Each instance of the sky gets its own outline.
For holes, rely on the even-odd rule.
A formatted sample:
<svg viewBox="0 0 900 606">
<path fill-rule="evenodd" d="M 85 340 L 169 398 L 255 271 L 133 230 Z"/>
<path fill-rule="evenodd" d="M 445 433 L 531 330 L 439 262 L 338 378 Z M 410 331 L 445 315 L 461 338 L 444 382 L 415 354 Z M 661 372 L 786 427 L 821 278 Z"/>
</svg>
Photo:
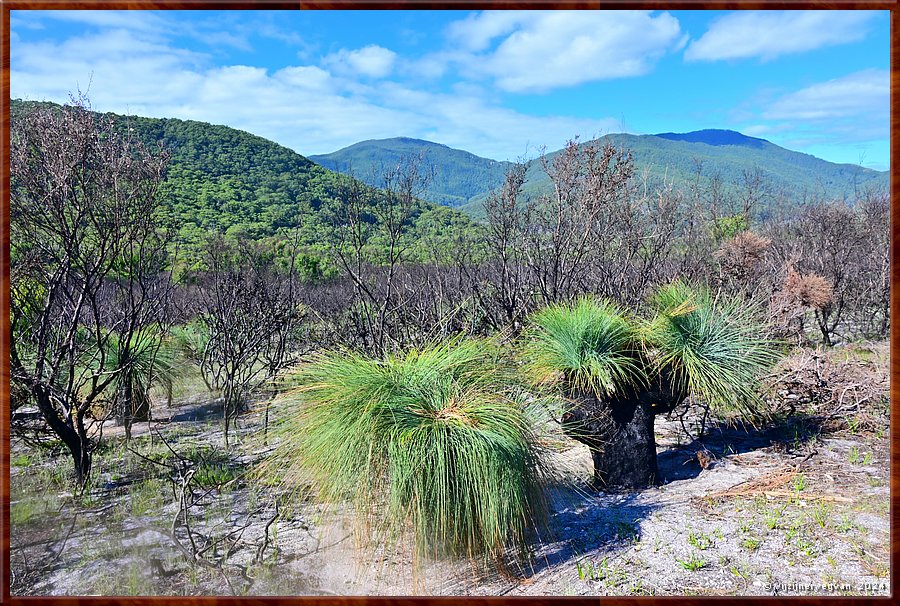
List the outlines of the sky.
<svg viewBox="0 0 900 606">
<path fill-rule="evenodd" d="M 232 126 L 275 141 L 305 155 L 328 153 L 362 140 L 403 136 L 429 140 L 498 160 L 533 158 L 544 148 L 555 151 L 576 135 L 583 140 L 616 132 L 647 134 L 717 128 L 734 130 L 828 160 L 889 169 L 889 11 L 872 11 L 30 11 L 15 10 L 10 19 L 11 97 L 62 102 L 79 90 L 88 94 L 93 109 L 140 116 L 190 119 Z"/>
</svg>

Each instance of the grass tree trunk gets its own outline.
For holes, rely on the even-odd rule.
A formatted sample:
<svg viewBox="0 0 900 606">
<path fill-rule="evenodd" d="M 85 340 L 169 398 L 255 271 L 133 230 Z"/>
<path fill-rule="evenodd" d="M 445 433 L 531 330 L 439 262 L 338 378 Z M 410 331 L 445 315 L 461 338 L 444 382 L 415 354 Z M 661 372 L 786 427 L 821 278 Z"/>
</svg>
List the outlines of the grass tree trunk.
<svg viewBox="0 0 900 606">
<path fill-rule="evenodd" d="M 564 430 L 573 438 L 587 445 L 591 451 L 594 467 L 594 481 L 599 488 L 641 488 L 655 484 L 659 477 L 654 433 L 653 429 L 655 414 L 649 407 L 634 399 L 625 401 L 609 401 L 601 399 L 592 393 L 582 392 L 572 397 L 572 405 L 562 417 Z"/>
<path fill-rule="evenodd" d="M 562 418 L 563 427 L 567 434 L 590 447 L 594 467 L 594 482 L 601 489 L 644 488 L 660 482 L 654 428 L 655 416 L 669 411 L 684 399 L 683 394 L 675 394 L 669 389 L 657 387 L 630 394 L 626 397 L 615 399 L 598 398 L 593 392 L 573 391 L 570 396 L 571 405 Z"/>
</svg>

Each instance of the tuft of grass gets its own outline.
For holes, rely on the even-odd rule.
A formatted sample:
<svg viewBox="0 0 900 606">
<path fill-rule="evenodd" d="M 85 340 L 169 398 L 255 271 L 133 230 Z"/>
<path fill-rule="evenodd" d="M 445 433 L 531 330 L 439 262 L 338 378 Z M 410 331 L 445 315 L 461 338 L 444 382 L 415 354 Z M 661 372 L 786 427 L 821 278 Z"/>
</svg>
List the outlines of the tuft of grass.
<svg viewBox="0 0 900 606">
<path fill-rule="evenodd" d="M 828 505 L 823 503 L 813 508 L 810 513 L 810 518 L 822 528 L 826 528 L 829 524 L 831 520 L 831 509 Z"/>
<path fill-rule="evenodd" d="M 692 552 L 687 559 L 683 560 L 676 558 L 676 562 L 686 570 L 694 572 L 706 567 L 707 562 Z"/>
<path fill-rule="evenodd" d="M 30 496 L 10 504 L 10 524 L 13 526 L 22 526 L 38 522 L 46 513 L 50 511 L 51 506 L 47 499 L 37 496 Z"/>
<path fill-rule="evenodd" d="M 130 503 L 132 515 L 139 517 L 159 511 L 165 503 L 167 486 L 160 479 L 151 479 L 132 485 L 129 491 L 130 495 Z"/>
<path fill-rule="evenodd" d="M 712 546 L 713 542 L 710 536 L 701 532 L 689 531 L 688 543 L 693 547 L 701 551 L 705 550 Z"/>
<path fill-rule="evenodd" d="M 350 352 L 323 354 L 297 372 L 297 388 L 277 403 L 276 448 L 257 472 L 262 478 L 276 472 L 298 492 L 310 484 L 319 503 L 350 502 L 359 518 L 358 535 L 364 545 L 374 546 L 412 536 L 417 563 L 423 556 L 462 556 L 485 562 L 502 560 L 508 548 L 524 555 L 528 527 L 542 523 L 547 512 L 542 488 L 545 474 L 538 438 L 538 407 L 527 404 L 516 379 L 515 366 L 492 340 L 455 338 L 378 360 Z"/>
<path fill-rule="evenodd" d="M 592 392 L 600 396 L 612 396 L 620 392 L 623 387 L 647 381 L 639 364 L 639 345 L 637 331 L 619 308 L 610 302 L 584 297 L 571 304 L 551 305 L 531 315 L 531 326 L 525 333 L 522 347 L 523 371 L 535 385 L 550 385 L 563 378 L 566 384 L 575 389 Z"/>
<path fill-rule="evenodd" d="M 762 541 L 758 538 L 752 537 L 745 537 L 742 542 L 742 547 L 750 551 L 756 551 L 760 546 Z"/>
<path fill-rule="evenodd" d="M 34 458 L 27 454 L 20 454 L 13 458 L 12 458 L 10 462 L 12 466 L 19 467 L 27 467 L 31 466 L 34 462 Z"/>
<path fill-rule="evenodd" d="M 757 417 L 764 408 L 757 389 L 761 378 L 780 357 L 774 343 L 764 338 L 765 331 L 756 310 L 743 301 L 713 298 L 706 289 L 689 287 L 680 281 L 659 289 L 651 301 L 656 317 L 645 325 L 643 339 L 646 347 L 656 354 L 652 357 L 660 375 L 669 376 L 675 388 L 706 400 L 714 410 L 724 412 L 735 411 L 750 419 Z"/>
</svg>

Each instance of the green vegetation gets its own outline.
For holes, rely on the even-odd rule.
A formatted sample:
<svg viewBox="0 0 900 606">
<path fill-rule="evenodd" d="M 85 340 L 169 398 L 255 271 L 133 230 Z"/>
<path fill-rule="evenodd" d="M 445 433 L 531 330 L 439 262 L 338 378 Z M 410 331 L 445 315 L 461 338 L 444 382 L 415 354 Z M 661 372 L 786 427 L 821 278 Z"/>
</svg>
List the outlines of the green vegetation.
<svg viewBox="0 0 900 606">
<path fill-rule="evenodd" d="M 297 228 L 303 249 L 297 260 L 304 275 L 311 280 L 324 278 L 335 273 L 332 256 L 325 244 L 335 239 L 335 211 L 344 204 L 345 191 L 352 179 L 319 166 L 300 154 L 266 139 L 230 127 L 202 122 L 105 114 L 121 129 L 129 129 L 150 150 L 160 146 L 171 155 L 165 179 L 161 186 L 162 219 L 177 229 L 177 241 L 181 243 L 181 257 L 190 261 L 182 270 L 202 268 L 202 247 L 210 233 L 218 233 L 235 240 L 284 240 Z M 464 215 L 450 209 L 438 216 L 430 214 L 419 224 L 419 217 L 435 207 L 422 202 L 412 215 L 410 228 L 417 233 L 410 241 L 414 244 L 441 224 L 471 229 L 473 224 Z M 12 121 L 36 103 L 12 100 L 10 112 Z M 375 190 L 366 187 L 368 197 L 377 198 Z M 506 167 L 498 167 L 501 178 Z"/>
<path fill-rule="evenodd" d="M 328 169 L 351 175 L 374 187 L 381 187 L 380 176 L 383 167 L 395 165 L 405 158 L 422 156 L 426 169 L 433 168 L 433 177 L 423 195 L 424 200 L 452 207 L 463 205 L 472 199 L 500 186 L 511 163 L 482 158 L 468 152 L 450 148 L 441 144 L 409 138 L 392 138 L 390 139 L 363 141 L 329 154 L 310 156 L 310 160 Z"/>
<path fill-rule="evenodd" d="M 417 556 L 456 555 L 486 562 L 503 557 L 508 547 L 525 554 L 527 528 L 543 521 L 545 509 L 536 411 L 524 404 L 512 366 L 493 342 L 482 340 L 456 338 L 378 360 L 351 353 L 324 353 L 299 371 L 300 388 L 284 398 L 279 433 L 281 440 L 272 458 L 262 469 L 265 475 L 278 468 L 288 483 L 301 488 L 311 478 L 321 503 L 351 501 L 360 517 L 362 543 L 375 545 L 413 534 Z"/>
<path fill-rule="evenodd" d="M 636 174 L 647 174 L 650 187 L 666 182 L 688 190 L 693 187 L 705 190 L 718 185 L 726 195 L 739 195 L 747 183 L 745 176 L 759 170 L 766 181 L 770 194 L 761 201 L 760 218 L 780 214 L 807 198 L 817 196 L 834 199 L 849 199 L 865 187 L 888 188 L 888 173 L 847 164 L 836 164 L 805 154 L 785 149 L 766 141 L 756 139 L 725 145 L 713 145 L 697 140 L 674 140 L 654 135 L 611 134 L 599 139 L 630 150 L 634 160 Z M 538 161 L 529 163 L 524 192 L 530 196 L 550 192 L 549 178 Z M 474 217 L 484 217 L 483 202 L 488 190 L 460 209 Z M 547 154 L 550 162 L 560 151 Z M 697 175 L 698 162 L 702 165 L 701 174 Z"/>
<path fill-rule="evenodd" d="M 691 553 L 689 557 L 683 560 L 676 557 L 676 562 L 686 570 L 694 572 L 706 567 L 708 563 L 694 553 Z"/>
<path fill-rule="evenodd" d="M 646 381 L 639 366 L 638 335 L 636 328 L 626 318 L 621 310 L 609 302 L 583 298 L 570 305 L 553 305 L 540 310 L 531 317 L 532 326 L 526 333 L 522 347 L 525 374 L 536 385 L 550 385 L 562 375 L 569 386 L 607 396 L 620 392 L 622 386 Z"/>
<path fill-rule="evenodd" d="M 772 342 L 764 338 L 764 323 L 757 319 L 756 310 L 745 301 L 713 299 L 708 290 L 691 288 L 679 281 L 659 289 L 651 301 L 657 316 L 645 325 L 644 342 L 648 352 L 656 352 L 655 367 L 660 374 L 669 376 L 674 386 L 704 399 L 715 411 L 724 413 L 735 410 L 749 418 L 759 413 L 761 402 L 758 391 L 760 377 L 776 362 L 779 356 Z"/>
<path fill-rule="evenodd" d="M 532 315 L 521 346 L 524 372 L 537 388 L 556 388 L 560 396 L 564 427 L 569 435 L 591 447 L 597 481 L 602 485 L 639 487 L 657 481 L 657 472 L 653 417 L 672 410 L 690 396 L 698 397 L 717 413 L 737 413 L 751 420 L 759 415 L 763 404 L 757 392 L 760 378 L 778 360 L 774 344 L 766 340 L 763 323 L 756 318 L 754 309 L 741 300 L 713 299 L 708 291 L 677 282 L 657 290 L 649 306 L 655 314 L 650 320 L 631 319 L 611 303 L 583 297 L 572 304 L 554 304 Z"/>
</svg>

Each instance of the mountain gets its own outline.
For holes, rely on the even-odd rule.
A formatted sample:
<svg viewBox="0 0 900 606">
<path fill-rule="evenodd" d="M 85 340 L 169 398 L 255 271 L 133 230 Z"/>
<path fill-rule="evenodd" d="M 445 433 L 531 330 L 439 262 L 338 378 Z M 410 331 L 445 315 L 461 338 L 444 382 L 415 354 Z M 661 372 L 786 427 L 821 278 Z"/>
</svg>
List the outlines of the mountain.
<svg viewBox="0 0 900 606">
<path fill-rule="evenodd" d="M 778 205 L 793 206 L 805 198 L 816 196 L 850 200 L 857 191 L 870 187 L 888 189 L 890 173 L 865 168 L 857 165 L 832 163 L 810 155 L 786 149 L 765 140 L 726 130 L 702 130 L 688 133 L 663 133 L 655 135 L 612 134 L 599 139 L 630 150 L 633 155 L 637 176 L 646 176 L 651 186 L 667 182 L 679 187 L 699 186 L 705 188 L 718 179 L 725 195 L 738 195 L 745 175 L 759 170 L 769 192 L 768 197 L 762 201 L 760 210 L 763 217 Z M 549 179 L 538 161 L 531 161 L 526 174 L 527 182 L 524 189 L 526 194 L 539 195 L 550 190 Z M 482 203 L 488 190 L 460 209 L 472 216 L 480 219 L 484 214 Z M 547 154 L 551 158 L 560 152 Z"/>
<path fill-rule="evenodd" d="M 760 149 L 765 147 L 769 142 L 763 139 L 756 138 L 747 136 L 735 131 L 716 129 L 707 129 L 685 133 L 661 133 L 652 136 L 677 141 L 684 141 L 692 143 L 702 143 L 713 146 L 732 145 L 750 147 Z"/>
<path fill-rule="evenodd" d="M 375 188 L 382 185 L 379 177 L 383 168 L 395 165 L 405 158 L 422 158 L 425 169 L 431 171 L 431 179 L 422 197 L 432 202 L 453 207 L 460 206 L 501 185 L 510 163 L 483 158 L 467 152 L 429 141 L 401 137 L 381 140 L 366 140 L 326 155 L 310 155 L 309 159 L 328 169 L 352 175 Z"/>
</svg>

